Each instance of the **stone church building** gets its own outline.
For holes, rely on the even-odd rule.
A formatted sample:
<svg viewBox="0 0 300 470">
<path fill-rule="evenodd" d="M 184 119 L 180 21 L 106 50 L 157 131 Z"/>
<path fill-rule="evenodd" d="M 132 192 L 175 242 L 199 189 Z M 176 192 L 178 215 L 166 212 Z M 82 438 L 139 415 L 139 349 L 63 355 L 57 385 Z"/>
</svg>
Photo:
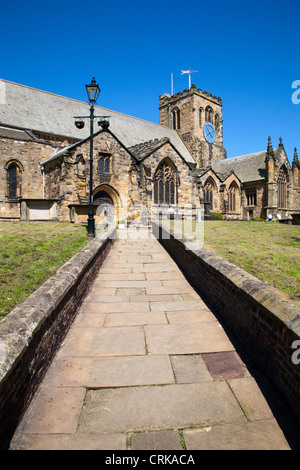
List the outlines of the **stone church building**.
<svg viewBox="0 0 300 470">
<path fill-rule="evenodd" d="M 139 217 L 143 211 L 149 214 L 162 205 L 171 213 L 181 208 L 205 202 L 212 212 L 222 214 L 225 219 L 236 219 L 267 218 L 269 214 L 280 214 L 285 220 L 300 212 L 300 167 L 296 149 L 290 166 L 281 137 L 277 147 L 273 148 L 271 140 L 266 138 L 266 148 L 259 152 L 228 159 L 223 143 L 222 99 L 191 85 L 190 89 L 174 95 L 164 94 L 159 97 L 159 125 L 95 106 L 95 115 L 100 117 L 98 126 L 96 118 L 94 127 L 93 176 L 93 200 L 96 219 L 104 216 L 99 207 L 113 208 L 114 221 Z M 89 120 L 82 129 L 75 126 L 76 117 L 89 116 L 89 104 L 0 79 L 0 220 L 56 220 L 86 223 L 88 213 L 90 153 Z"/>
</svg>

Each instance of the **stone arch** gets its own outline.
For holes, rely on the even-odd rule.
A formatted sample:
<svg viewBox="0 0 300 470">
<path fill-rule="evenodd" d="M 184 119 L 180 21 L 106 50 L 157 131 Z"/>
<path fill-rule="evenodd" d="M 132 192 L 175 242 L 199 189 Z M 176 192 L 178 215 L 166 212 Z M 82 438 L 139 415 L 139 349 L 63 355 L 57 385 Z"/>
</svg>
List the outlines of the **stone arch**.
<svg viewBox="0 0 300 470">
<path fill-rule="evenodd" d="M 109 212 L 109 218 L 112 218 L 111 214 L 113 213 L 114 222 L 116 222 L 119 218 L 120 211 L 123 207 L 122 200 L 118 191 L 110 185 L 105 183 L 96 187 L 93 191 L 93 200 L 96 212 L 97 217 L 101 220 L 106 216 L 105 212 Z M 109 206 L 113 206 L 110 209 Z"/>
</svg>

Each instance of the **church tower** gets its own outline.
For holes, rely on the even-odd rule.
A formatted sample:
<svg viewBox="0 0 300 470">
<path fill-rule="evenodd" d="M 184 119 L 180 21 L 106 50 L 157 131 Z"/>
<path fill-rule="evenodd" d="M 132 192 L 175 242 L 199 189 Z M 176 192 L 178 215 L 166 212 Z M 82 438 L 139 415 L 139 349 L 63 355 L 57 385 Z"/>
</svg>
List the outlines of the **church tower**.
<svg viewBox="0 0 300 470">
<path fill-rule="evenodd" d="M 199 89 L 193 83 L 189 90 L 185 90 L 172 96 L 166 93 L 159 97 L 159 119 L 160 125 L 175 129 L 196 161 L 199 169 L 207 168 L 214 161 L 222 160 L 226 158 L 226 151 L 223 146 L 223 129 L 222 106 L 222 99 L 212 95 Z"/>
</svg>

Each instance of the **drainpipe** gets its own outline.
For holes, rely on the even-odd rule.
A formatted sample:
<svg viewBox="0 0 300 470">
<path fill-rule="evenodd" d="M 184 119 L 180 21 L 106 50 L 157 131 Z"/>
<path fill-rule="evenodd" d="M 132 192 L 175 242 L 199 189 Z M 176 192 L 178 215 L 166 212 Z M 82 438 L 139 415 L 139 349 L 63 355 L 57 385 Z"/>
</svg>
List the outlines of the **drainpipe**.
<svg viewBox="0 0 300 470">
<path fill-rule="evenodd" d="M 45 199 L 45 168 L 43 164 L 42 163 L 41 168 L 43 180 L 43 199 Z"/>
</svg>

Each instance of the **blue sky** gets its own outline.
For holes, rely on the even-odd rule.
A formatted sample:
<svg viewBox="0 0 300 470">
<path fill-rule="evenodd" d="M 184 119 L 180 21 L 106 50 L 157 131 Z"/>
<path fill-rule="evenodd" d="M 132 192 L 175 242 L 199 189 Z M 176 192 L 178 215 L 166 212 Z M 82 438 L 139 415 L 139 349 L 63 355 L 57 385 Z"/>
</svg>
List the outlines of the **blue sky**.
<svg viewBox="0 0 300 470">
<path fill-rule="evenodd" d="M 275 148 L 281 136 L 291 162 L 295 145 L 300 150 L 300 104 L 292 103 L 292 83 L 300 78 L 300 57 L 299 38 L 300 0 L 272 1 L 220 1 L 180 1 L 152 0 L 148 2 L 126 0 L 84 2 L 76 0 L 54 0 L 50 1 L 2 2 L 0 35 L 1 43 L 0 78 L 73 98 L 86 101 L 85 85 L 94 75 L 102 90 L 97 105 L 158 123 L 158 96 L 166 92 L 171 93 L 171 76 L 173 72 L 174 93 L 188 89 L 188 78 L 180 70 L 190 68 L 199 72 L 192 75 L 192 84 L 223 99 L 224 145 L 230 157 L 266 149 L 269 134 Z"/>
</svg>

